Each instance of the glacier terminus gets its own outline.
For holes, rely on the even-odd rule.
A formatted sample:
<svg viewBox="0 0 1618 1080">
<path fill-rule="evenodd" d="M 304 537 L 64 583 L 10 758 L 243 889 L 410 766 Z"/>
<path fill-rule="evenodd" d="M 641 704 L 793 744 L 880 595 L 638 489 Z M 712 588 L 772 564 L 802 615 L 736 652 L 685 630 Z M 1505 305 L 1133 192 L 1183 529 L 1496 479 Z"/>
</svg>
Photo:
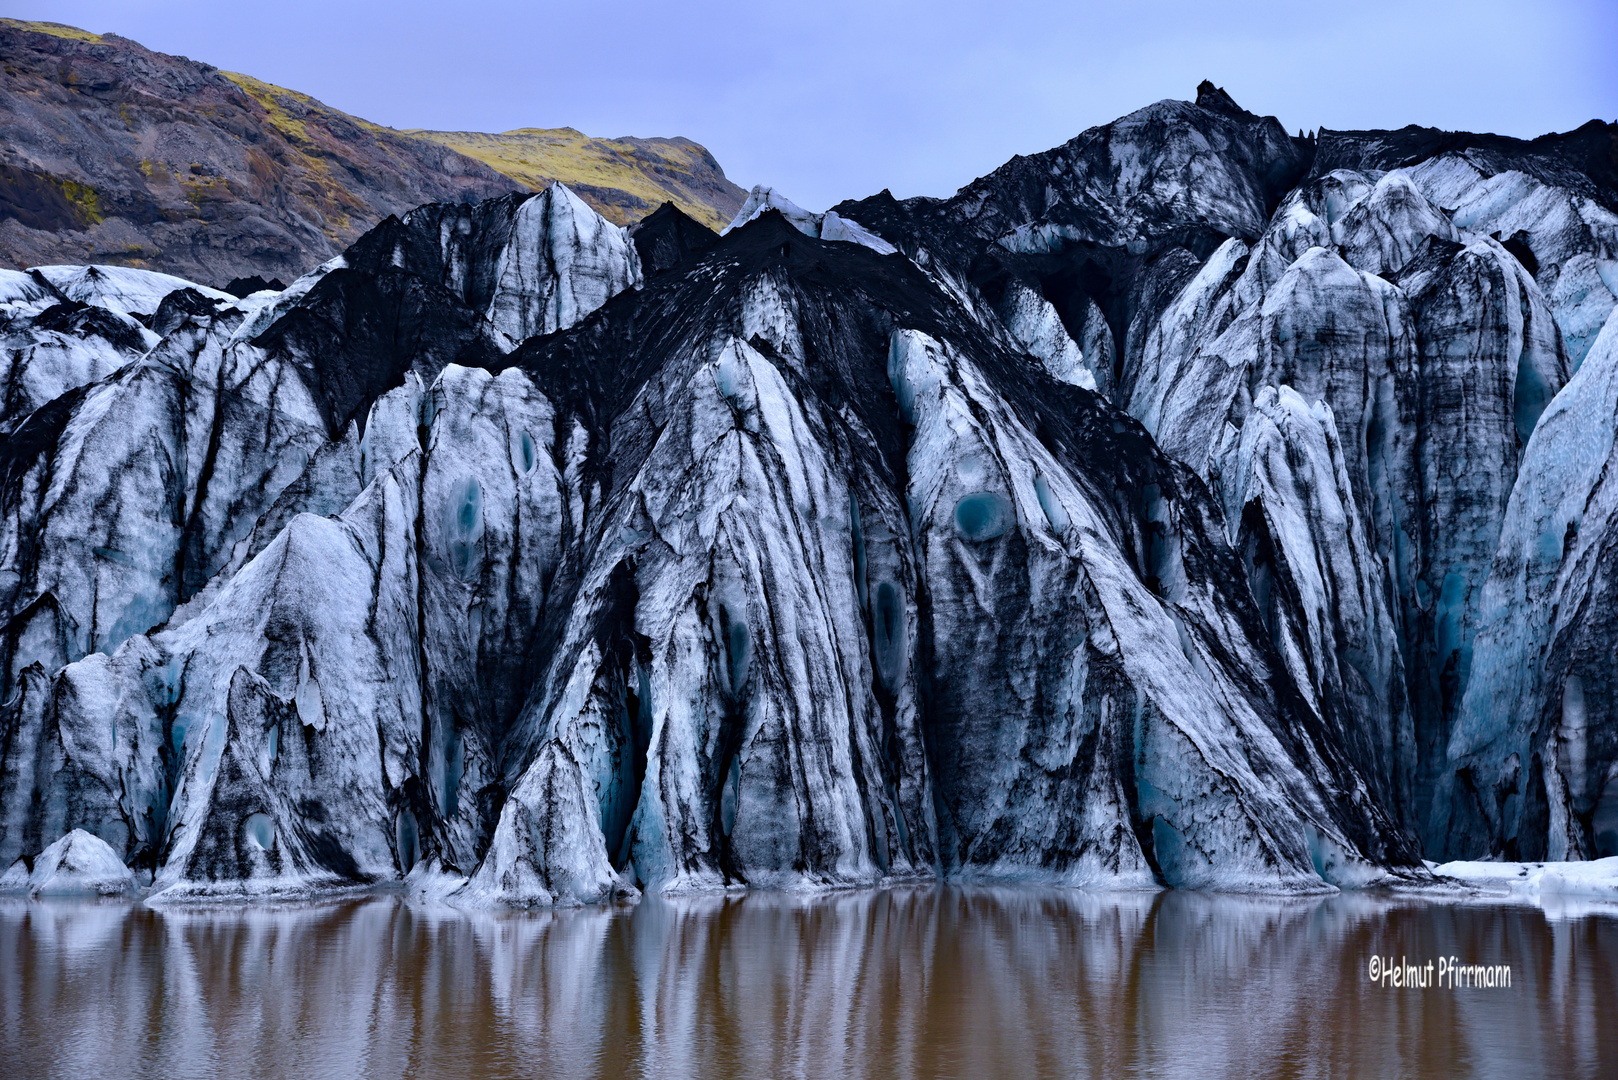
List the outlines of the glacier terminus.
<svg viewBox="0 0 1618 1080">
<path fill-rule="evenodd" d="M 0 889 L 144 896 L 148 903 L 314 895 L 389 884 L 464 905 L 573 906 L 641 894 L 823 889 L 935 880 L 1280 893 L 1459 887 L 1504 862 L 1598 863 L 1618 852 L 1618 146 L 1611 123 L 1529 141 L 1422 129 L 1292 135 L 1205 82 L 1194 102 L 1163 101 L 997 170 L 944 199 L 876 196 L 813 213 L 760 186 L 721 236 L 668 205 L 627 229 L 608 222 L 567 188 L 421 207 L 384 222 L 286 288 L 239 295 L 146 270 L 89 264 L 0 273 Z M 1609 890 L 1608 876 L 1546 871 L 1533 879 Z"/>
</svg>

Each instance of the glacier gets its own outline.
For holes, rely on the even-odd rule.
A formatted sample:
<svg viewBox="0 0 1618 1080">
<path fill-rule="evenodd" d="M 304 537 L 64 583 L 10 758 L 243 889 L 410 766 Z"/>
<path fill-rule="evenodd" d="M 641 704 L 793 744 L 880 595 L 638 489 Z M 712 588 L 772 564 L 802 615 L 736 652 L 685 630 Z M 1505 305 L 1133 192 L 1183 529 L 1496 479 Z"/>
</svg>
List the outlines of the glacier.
<svg viewBox="0 0 1618 1080">
<path fill-rule="evenodd" d="M 874 197 L 813 214 L 760 186 L 721 236 L 666 206 L 630 229 L 609 224 L 565 187 L 394 216 L 286 288 L 237 296 L 144 269 L 48 266 L 0 275 L 0 890 L 139 892 L 151 903 L 303 896 L 388 885 L 454 903 L 532 907 L 748 888 L 807 890 L 938 880 L 1299 893 L 1488 882 L 1484 866 L 1618 856 L 1618 719 L 1611 713 L 1610 484 L 1618 392 L 1618 192 L 1589 155 L 1590 129 L 1529 142 L 1405 131 L 1291 135 L 1204 83 L 1195 102 L 1161 102 L 981 178 L 948 199 Z"/>
</svg>

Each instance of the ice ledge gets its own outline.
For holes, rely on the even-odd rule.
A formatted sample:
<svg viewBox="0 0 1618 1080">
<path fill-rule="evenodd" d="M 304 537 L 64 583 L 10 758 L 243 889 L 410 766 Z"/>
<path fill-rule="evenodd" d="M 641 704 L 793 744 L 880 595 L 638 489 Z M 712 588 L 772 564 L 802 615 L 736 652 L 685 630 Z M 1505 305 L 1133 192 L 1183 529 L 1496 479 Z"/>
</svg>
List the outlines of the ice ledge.
<svg viewBox="0 0 1618 1080">
<path fill-rule="evenodd" d="M 1613 913 L 1612 905 L 1618 905 L 1618 855 L 1597 860 L 1570 862 L 1509 862 L 1455 861 L 1443 864 L 1428 864 L 1436 877 L 1455 879 L 1471 887 L 1482 897 L 1534 903 L 1553 916 L 1572 917 L 1598 911 Z"/>
<path fill-rule="evenodd" d="M 779 211 L 793 226 L 806 235 L 824 240 L 856 243 L 884 255 L 897 253 L 896 247 L 857 223 L 832 211 L 819 214 L 802 209 L 772 187 L 756 185 L 734 219 L 720 234 L 725 235 L 771 210 Z"/>
</svg>

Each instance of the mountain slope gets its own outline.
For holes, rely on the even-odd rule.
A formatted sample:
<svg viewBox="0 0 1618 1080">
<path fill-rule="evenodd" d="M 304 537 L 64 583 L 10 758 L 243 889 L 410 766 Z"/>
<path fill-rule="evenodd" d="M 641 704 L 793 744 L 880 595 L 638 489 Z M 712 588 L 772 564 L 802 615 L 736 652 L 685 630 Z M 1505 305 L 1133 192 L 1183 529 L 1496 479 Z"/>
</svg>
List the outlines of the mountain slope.
<svg viewBox="0 0 1618 1080">
<path fill-rule="evenodd" d="M 153 52 L 127 39 L 48 24 L 0 20 L 0 59 L 6 70 L 0 113 L 0 261 L 14 266 L 94 262 L 146 267 L 217 285 L 254 275 L 289 280 L 337 254 L 380 220 L 429 202 L 478 200 L 515 190 L 536 189 L 560 173 L 587 181 L 581 196 L 626 221 L 672 197 L 712 223 L 742 200 L 704 149 L 686 140 L 549 140 L 541 157 L 522 136 L 514 149 L 504 136 L 466 136 L 468 154 L 430 138 L 393 131 L 337 111 L 305 95 L 187 59 Z"/>
<path fill-rule="evenodd" d="M 0 52 L 8 72 L 0 104 L 0 130 L 4 130 L 5 220 L 0 221 L 0 257 L 15 266 L 70 262 L 107 262 L 169 270 L 215 285 L 250 274 L 289 279 L 336 254 L 382 217 L 431 201 L 487 198 L 513 188 L 511 181 L 458 154 L 376 129 L 313 101 L 182 58 L 165 56 L 118 37 L 35 30 L 0 22 Z"/>
<path fill-rule="evenodd" d="M 412 130 L 405 134 L 440 143 L 483 163 L 534 191 L 552 182 L 562 182 L 611 222 L 625 226 L 638 221 L 664 202 L 671 201 L 692 218 L 717 231 L 729 223 L 744 202 L 745 192 L 727 179 L 707 149 L 687 139 L 593 138 L 569 128 L 557 129 L 519 129 L 498 134 Z"/>
</svg>

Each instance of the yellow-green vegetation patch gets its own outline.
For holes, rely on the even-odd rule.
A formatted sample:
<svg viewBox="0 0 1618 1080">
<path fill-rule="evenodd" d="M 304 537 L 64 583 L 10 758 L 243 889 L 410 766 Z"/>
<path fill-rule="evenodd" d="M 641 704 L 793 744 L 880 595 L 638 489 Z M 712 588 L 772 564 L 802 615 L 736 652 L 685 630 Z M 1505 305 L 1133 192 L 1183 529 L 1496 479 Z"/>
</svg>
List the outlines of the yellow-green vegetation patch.
<svg viewBox="0 0 1618 1080">
<path fill-rule="evenodd" d="M 98 194 L 92 186 L 69 179 L 59 178 L 57 182 L 65 197 L 80 213 L 87 224 L 100 224 L 104 219 Z"/>
<path fill-rule="evenodd" d="M 498 134 L 412 130 L 401 133 L 444 145 L 480 162 L 536 191 L 556 180 L 570 187 L 603 216 L 620 225 L 633 223 L 665 201 L 673 201 L 681 210 L 713 229 L 723 228 L 731 214 L 698 196 L 711 163 L 702 147 L 686 140 L 593 138 L 571 128 L 553 129 L 527 128 Z"/>
<path fill-rule="evenodd" d="M 78 28 L 52 22 L 22 20 L 7 18 L 0 18 L 0 23 L 13 28 L 47 35 L 60 38 L 88 42 L 98 42 L 102 40 L 101 35 L 88 32 Z"/>
<path fill-rule="evenodd" d="M 269 115 L 270 125 L 295 142 L 308 142 L 312 140 L 303 118 L 293 114 L 293 107 L 304 113 L 328 113 L 338 115 L 337 110 L 312 97 L 265 81 L 237 71 L 219 71 L 249 97 L 259 103 Z"/>
<path fill-rule="evenodd" d="M 309 138 L 306 126 L 302 120 L 293 116 L 286 106 L 288 100 L 307 107 L 319 107 L 319 103 L 309 97 L 240 73 L 224 71 L 224 75 L 257 102 L 266 110 L 270 124 L 292 139 L 301 142 L 308 142 Z"/>
<path fill-rule="evenodd" d="M 0 217 L 15 219 L 26 227 L 48 231 L 83 230 L 103 221 L 103 209 L 98 192 L 88 184 L 49 173 L 38 172 L 0 163 Z"/>
<path fill-rule="evenodd" d="M 208 175 L 198 176 L 188 176 L 181 174 L 176 177 L 184 190 L 186 200 L 195 208 L 200 210 L 204 202 L 213 199 L 229 198 L 232 194 L 228 179 Z"/>
</svg>

